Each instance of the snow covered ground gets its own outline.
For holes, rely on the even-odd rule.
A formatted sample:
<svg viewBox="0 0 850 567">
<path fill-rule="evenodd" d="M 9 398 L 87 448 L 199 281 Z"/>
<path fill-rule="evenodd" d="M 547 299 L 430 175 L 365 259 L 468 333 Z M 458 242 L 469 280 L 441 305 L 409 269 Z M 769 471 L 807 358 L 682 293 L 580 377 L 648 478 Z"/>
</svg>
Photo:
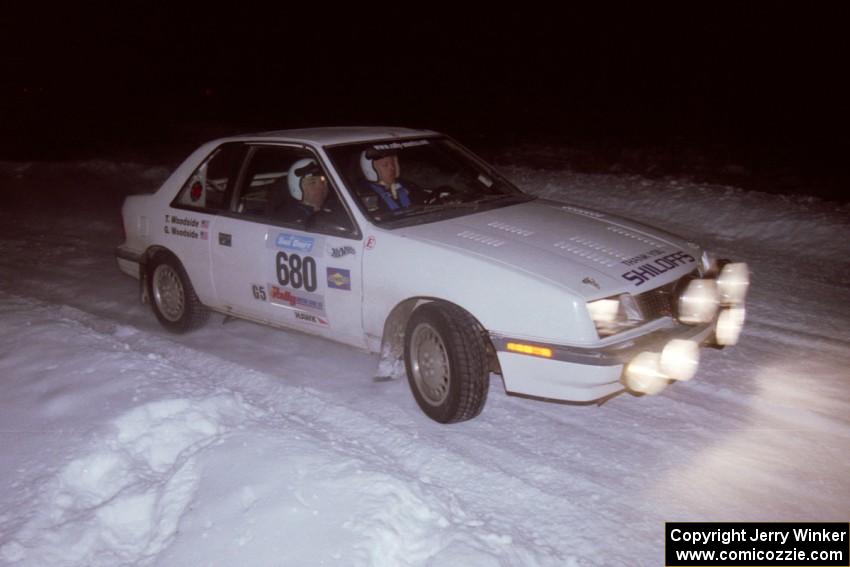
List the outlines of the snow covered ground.
<svg viewBox="0 0 850 567">
<path fill-rule="evenodd" d="M 179 338 L 165 333 L 137 297 L 137 282 L 118 273 L 112 251 L 121 240 L 119 205 L 125 194 L 155 188 L 168 172 L 165 167 L 104 161 L 44 164 L 0 163 L 0 412 L 0 563 L 14 565 L 559 565 L 662 565 L 664 521 L 849 520 L 850 506 L 850 207 L 809 198 L 768 195 L 674 179 L 650 180 L 632 176 L 576 174 L 568 169 L 540 170 L 504 162 L 504 171 L 530 193 L 637 218 L 698 240 L 722 254 L 748 261 L 754 276 L 744 337 L 736 348 L 704 352 L 699 375 L 654 397 L 618 396 L 600 407 L 549 403 L 508 396 L 494 376 L 486 409 L 475 421 L 441 427 L 421 414 L 404 382 L 373 383 L 377 357 L 316 338 L 214 316 L 202 330 Z"/>
</svg>

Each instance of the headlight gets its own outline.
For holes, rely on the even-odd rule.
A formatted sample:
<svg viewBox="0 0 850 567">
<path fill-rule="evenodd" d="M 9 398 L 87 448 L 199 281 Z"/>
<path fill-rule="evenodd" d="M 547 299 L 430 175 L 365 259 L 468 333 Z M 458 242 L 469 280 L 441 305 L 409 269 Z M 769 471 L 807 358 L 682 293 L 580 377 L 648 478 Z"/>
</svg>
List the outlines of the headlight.
<svg viewBox="0 0 850 567">
<path fill-rule="evenodd" d="M 718 307 L 718 292 L 715 280 L 705 279 L 693 279 L 688 282 L 687 286 L 678 301 L 678 320 L 687 324 L 694 324 L 707 323 L 713 320 Z"/>
<path fill-rule="evenodd" d="M 619 309 L 620 303 L 618 299 L 603 299 L 588 303 L 588 308 L 591 318 L 598 324 L 603 324 L 612 323 L 616 320 Z"/>
<path fill-rule="evenodd" d="M 631 294 L 623 294 L 618 296 L 589 302 L 587 306 L 590 316 L 594 323 L 600 337 L 611 335 L 636 326 L 643 322 L 643 318 Z"/>
<path fill-rule="evenodd" d="M 750 280 L 748 267 L 746 263 L 740 262 L 735 262 L 724 265 L 717 279 L 717 285 L 720 296 L 720 301 L 725 305 L 738 305 L 744 303 L 748 289 Z"/>
</svg>

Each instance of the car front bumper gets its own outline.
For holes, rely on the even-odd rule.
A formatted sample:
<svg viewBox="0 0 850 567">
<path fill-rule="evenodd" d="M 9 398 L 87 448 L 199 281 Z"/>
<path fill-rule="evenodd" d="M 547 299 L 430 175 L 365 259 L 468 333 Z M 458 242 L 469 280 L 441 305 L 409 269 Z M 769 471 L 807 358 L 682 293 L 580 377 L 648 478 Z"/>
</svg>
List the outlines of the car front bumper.
<svg viewBox="0 0 850 567">
<path fill-rule="evenodd" d="M 544 357 L 508 351 L 508 343 L 528 343 L 528 341 L 516 339 L 496 333 L 490 333 L 491 340 L 496 350 L 506 390 L 512 393 L 565 401 L 586 402 L 597 400 L 627 389 L 624 379 L 626 366 L 642 352 L 660 352 L 674 339 L 693 341 L 701 346 L 714 343 L 714 323 L 694 326 L 676 324 L 640 336 L 602 347 L 576 347 L 535 342 L 534 345 L 550 350 L 552 356 Z"/>
</svg>

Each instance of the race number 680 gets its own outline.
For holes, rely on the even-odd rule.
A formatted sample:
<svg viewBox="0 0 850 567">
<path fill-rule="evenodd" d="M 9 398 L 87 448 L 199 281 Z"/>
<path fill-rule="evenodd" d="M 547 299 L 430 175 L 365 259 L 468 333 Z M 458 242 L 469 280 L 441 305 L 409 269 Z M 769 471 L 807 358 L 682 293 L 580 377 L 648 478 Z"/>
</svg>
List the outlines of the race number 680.
<svg viewBox="0 0 850 567">
<path fill-rule="evenodd" d="M 284 252 L 278 252 L 276 256 L 276 263 L 277 279 L 281 286 L 291 286 L 292 288 L 299 289 L 303 287 L 306 291 L 311 292 L 315 291 L 317 287 L 317 270 L 314 258 L 309 256 L 301 257 L 296 254 L 288 254 Z"/>
</svg>

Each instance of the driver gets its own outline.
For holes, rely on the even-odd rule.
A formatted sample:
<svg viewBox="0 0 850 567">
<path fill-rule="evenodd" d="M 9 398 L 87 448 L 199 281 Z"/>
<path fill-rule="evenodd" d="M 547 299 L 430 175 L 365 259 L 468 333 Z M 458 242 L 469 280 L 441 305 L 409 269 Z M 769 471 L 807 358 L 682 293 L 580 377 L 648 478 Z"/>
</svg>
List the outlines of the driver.
<svg viewBox="0 0 850 567">
<path fill-rule="evenodd" d="M 365 186 L 368 190 L 377 194 L 381 201 L 391 212 L 408 207 L 412 204 L 410 191 L 400 179 L 400 167 L 397 154 L 391 150 L 379 150 L 370 147 L 361 153 L 360 163 L 362 171 L 366 179 Z"/>
</svg>

